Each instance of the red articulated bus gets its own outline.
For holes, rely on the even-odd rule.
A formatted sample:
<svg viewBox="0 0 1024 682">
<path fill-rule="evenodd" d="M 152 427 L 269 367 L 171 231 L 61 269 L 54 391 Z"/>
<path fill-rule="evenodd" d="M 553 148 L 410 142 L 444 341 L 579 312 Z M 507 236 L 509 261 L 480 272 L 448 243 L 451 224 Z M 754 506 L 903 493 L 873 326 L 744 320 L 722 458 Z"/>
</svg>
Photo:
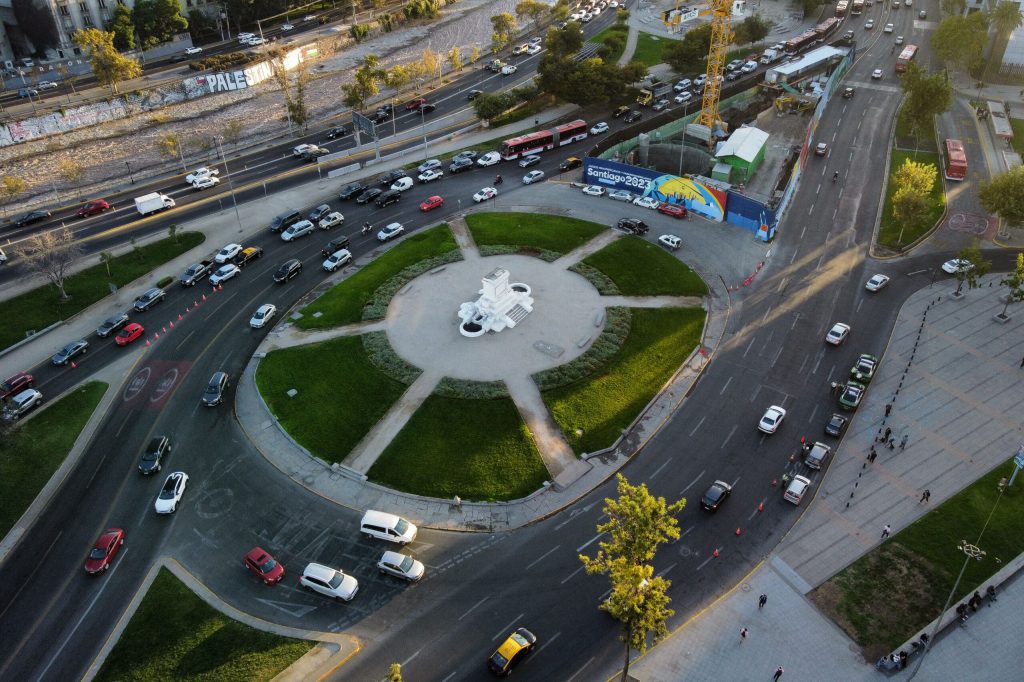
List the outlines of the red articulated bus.
<svg viewBox="0 0 1024 682">
<path fill-rule="evenodd" d="M 584 139 L 588 136 L 588 126 L 586 122 L 580 119 L 558 126 L 551 130 L 542 130 L 506 140 L 501 144 L 500 155 L 505 160 L 512 160 L 525 156 L 538 153 Z"/>
<path fill-rule="evenodd" d="M 961 141 L 953 139 L 945 139 L 943 149 L 943 156 L 944 174 L 947 179 L 953 181 L 965 181 L 968 168 L 967 160 L 963 145 Z"/>
</svg>

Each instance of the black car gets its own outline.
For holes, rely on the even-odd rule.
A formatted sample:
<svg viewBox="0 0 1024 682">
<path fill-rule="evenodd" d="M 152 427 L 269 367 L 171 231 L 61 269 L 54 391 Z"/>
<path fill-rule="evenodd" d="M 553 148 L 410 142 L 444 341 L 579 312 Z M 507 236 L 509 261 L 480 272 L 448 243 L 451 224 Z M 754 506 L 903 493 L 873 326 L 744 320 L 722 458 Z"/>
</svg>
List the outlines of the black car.
<svg viewBox="0 0 1024 682">
<path fill-rule="evenodd" d="M 172 448 L 169 438 L 165 436 L 155 436 L 149 443 L 141 458 L 139 465 L 139 471 L 144 475 L 148 475 L 160 471 L 162 458 L 171 452 Z"/>
<path fill-rule="evenodd" d="M 274 276 L 275 283 L 285 283 L 300 273 L 302 269 L 302 262 L 297 259 L 290 259 L 283 263 Z"/>
<path fill-rule="evenodd" d="M 219 371 L 212 376 L 202 398 L 202 403 L 206 406 L 216 406 L 222 403 L 229 381 L 227 372 Z"/>
<path fill-rule="evenodd" d="M 560 164 L 559 169 L 561 172 L 565 172 L 581 167 L 583 163 L 582 160 L 577 157 L 570 157 Z"/>
<path fill-rule="evenodd" d="M 739 79 L 743 74 L 738 70 L 727 73 L 725 80 L 728 81 L 734 81 Z"/>
<path fill-rule="evenodd" d="M 637 235 L 642 235 L 647 233 L 649 229 L 646 223 L 641 220 L 634 218 L 625 218 L 619 220 L 617 224 L 618 229 L 627 233 Z"/>
<path fill-rule="evenodd" d="M 271 223 L 270 230 L 273 232 L 280 232 L 302 219 L 302 216 L 300 212 L 296 210 L 292 210 L 279 215 L 274 218 Z"/>
<path fill-rule="evenodd" d="M 46 210 L 37 210 L 26 213 L 14 220 L 15 227 L 21 227 L 47 219 L 51 217 L 51 212 Z"/>
<path fill-rule="evenodd" d="M 716 511 L 723 502 L 727 499 L 731 492 L 731 486 L 723 481 L 717 480 L 710 486 L 701 498 L 701 506 L 708 511 Z"/>
<path fill-rule="evenodd" d="M 624 122 L 628 124 L 638 121 L 642 118 L 642 112 L 636 110 L 632 110 L 624 117 Z"/>
<path fill-rule="evenodd" d="M 368 118 L 375 124 L 379 125 L 388 121 L 392 117 L 388 112 L 378 111 Z"/>
<path fill-rule="evenodd" d="M 68 344 L 54 355 L 51 360 L 53 365 L 60 366 L 67 365 L 73 358 L 86 353 L 89 345 L 83 338 L 79 340 Z"/>
<path fill-rule="evenodd" d="M 427 103 L 420 106 L 418 110 L 421 114 L 425 114 L 430 113 L 436 110 L 436 104 L 431 103 Z"/>
<path fill-rule="evenodd" d="M 841 437 L 845 431 L 850 419 L 834 412 L 831 416 L 825 426 L 825 433 L 835 437 Z"/>
<path fill-rule="evenodd" d="M 96 330 L 96 334 L 101 338 L 105 338 L 114 332 L 125 326 L 129 321 L 129 315 L 126 313 L 120 313 L 109 318 L 102 323 Z"/>
<path fill-rule="evenodd" d="M 234 263 L 240 268 L 244 267 L 253 261 L 262 257 L 264 251 L 262 247 L 247 247 L 240 252 L 234 259 Z"/>
<path fill-rule="evenodd" d="M 477 98 L 479 95 L 483 94 L 483 90 L 474 89 L 467 92 L 467 100 L 471 101 Z"/>
<path fill-rule="evenodd" d="M 327 131 L 326 136 L 329 139 L 335 139 L 343 137 L 348 135 L 349 133 L 348 129 L 342 126 L 332 128 Z"/>
<path fill-rule="evenodd" d="M 367 189 L 367 187 L 360 183 L 352 183 L 343 188 L 339 193 L 339 198 L 343 200 L 347 200 L 359 194 Z"/>
<path fill-rule="evenodd" d="M 315 224 L 331 212 L 331 207 L 327 204 L 321 204 L 310 211 L 307 217 L 307 219 Z"/>
<path fill-rule="evenodd" d="M 388 114 L 393 114 L 394 110 L 394 105 L 391 103 L 386 103 L 379 106 L 376 111 L 381 112 Z"/>
<path fill-rule="evenodd" d="M 144 312 L 157 303 L 163 300 L 165 293 L 163 289 L 159 288 L 152 288 L 144 293 L 135 300 L 133 306 L 136 311 L 140 312 Z"/>
<path fill-rule="evenodd" d="M 473 159 L 463 157 L 453 159 L 453 160 L 449 167 L 449 173 L 454 174 L 471 168 L 475 165 Z"/>
<path fill-rule="evenodd" d="M 396 169 L 388 172 L 381 176 L 378 181 L 378 185 L 389 187 L 401 178 L 408 177 L 406 172 L 400 169 Z"/>
<path fill-rule="evenodd" d="M 358 204 L 366 204 L 375 199 L 385 191 L 378 188 L 369 188 L 364 191 L 357 197 L 356 202 Z"/>
<path fill-rule="evenodd" d="M 349 237 L 342 236 L 330 241 L 326 244 L 322 250 L 322 254 L 324 257 L 328 257 L 340 249 L 347 248 L 349 245 Z"/>
<path fill-rule="evenodd" d="M 401 201 L 401 191 L 392 189 L 381 194 L 375 201 L 376 206 L 382 208 L 394 203 Z"/>
</svg>

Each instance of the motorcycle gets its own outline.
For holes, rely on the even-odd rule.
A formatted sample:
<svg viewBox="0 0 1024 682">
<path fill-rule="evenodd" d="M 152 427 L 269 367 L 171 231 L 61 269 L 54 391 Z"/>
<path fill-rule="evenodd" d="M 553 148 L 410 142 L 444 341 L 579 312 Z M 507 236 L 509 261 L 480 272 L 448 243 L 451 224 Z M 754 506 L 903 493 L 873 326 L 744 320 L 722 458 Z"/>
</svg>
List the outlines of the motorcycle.
<svg viewBox="0 0 1024 682">
<path fill-rule="evenodd" d="M 501 175 L 500 174 L 496 176 L 495 180 L 495 184 L 502 184 L 503 180 Z"/>
<path fill-rule="evenodd" d="M 367 223 L 364 223 L 361 230 L 361 234 L 365 236 L 367 234 L 371 232 L 372 232 L 372 226 L 370 223 L 366 222 Z"/>
</svg>

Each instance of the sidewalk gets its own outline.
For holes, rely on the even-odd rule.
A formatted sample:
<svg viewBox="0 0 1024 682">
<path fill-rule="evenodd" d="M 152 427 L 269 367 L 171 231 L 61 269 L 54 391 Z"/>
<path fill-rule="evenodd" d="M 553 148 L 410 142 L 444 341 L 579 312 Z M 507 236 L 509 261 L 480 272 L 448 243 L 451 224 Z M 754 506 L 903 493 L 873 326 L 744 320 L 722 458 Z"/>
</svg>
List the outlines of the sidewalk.
<svg viewBox="0 0 1024 682">
<path fill-rule="evenodd" d="M 856 644 L 807 599 L 808 592 L 879 544 L 881 527 L 892 523 L 894 535 L 1013 454 L 1020 438 L 1019 398 L 1024 372 L 1020 367 L 1024 312 L 1018 309 L 1007 324 L 998 324 L 991 318 L 1004 307 L 998 300 L 997 275 L 988 276 L 959 302 L 949 297 L 956 284 L 945 278 L 911 296 L 900 312 L 881 366 L 826 475 L 814 481 L 815 498 L 803 511 L 802 517 L 770 557 L 740 584 L 632 666 L 630 674 L 643 681 L 691 679 L 768 679 L 778 665 L 785 667 L 786 679 L 809 680 L 878 679 L 872 661 L 864 661 Z M 947 628 L 926 657 L 919 680 L 978 680 L 981 663 L 987 680 L 1020 680 L 1018 632 L 1024 624 L 1024 592 L 1013 577 L 999 589 L 999 600 L 992 609 L 984 608 L 963 628 Z M 893 427 L 895 436 L 910 435 L 906 451 L 881 449 L 874 465 L 864 459 L 883 423 Z M 922 489 L 932 490 L 931 506 L 917 504 Z M 762 592 L 770 598 L 764 610 L 758 613 L 757 598 Z M 883 406 L 892 400 L 894 408 L 886 423 Z M 749 638 L 741 643 L 738 631 L 747 626 Z M 906 680 L 910 668 L 898 675 Z"/>
</svg>

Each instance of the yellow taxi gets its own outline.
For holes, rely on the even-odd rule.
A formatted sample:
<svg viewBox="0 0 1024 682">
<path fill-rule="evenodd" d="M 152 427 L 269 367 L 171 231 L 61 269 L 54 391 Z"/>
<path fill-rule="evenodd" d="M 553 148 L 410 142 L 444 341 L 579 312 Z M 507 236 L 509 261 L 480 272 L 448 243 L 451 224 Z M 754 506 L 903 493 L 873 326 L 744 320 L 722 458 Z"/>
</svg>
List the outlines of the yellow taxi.
<svg viewBox="0 0 1024 682">
<path fill-rule="evenodd" d="M 525 628 L 518 628 L 501 644 L 488 660 L 488 665 L 491 671 L 500 676 L 508 675 L 514 666 L 520 662 L 525 656 L 536 647 L 537 637 Z"/>
</svg>

